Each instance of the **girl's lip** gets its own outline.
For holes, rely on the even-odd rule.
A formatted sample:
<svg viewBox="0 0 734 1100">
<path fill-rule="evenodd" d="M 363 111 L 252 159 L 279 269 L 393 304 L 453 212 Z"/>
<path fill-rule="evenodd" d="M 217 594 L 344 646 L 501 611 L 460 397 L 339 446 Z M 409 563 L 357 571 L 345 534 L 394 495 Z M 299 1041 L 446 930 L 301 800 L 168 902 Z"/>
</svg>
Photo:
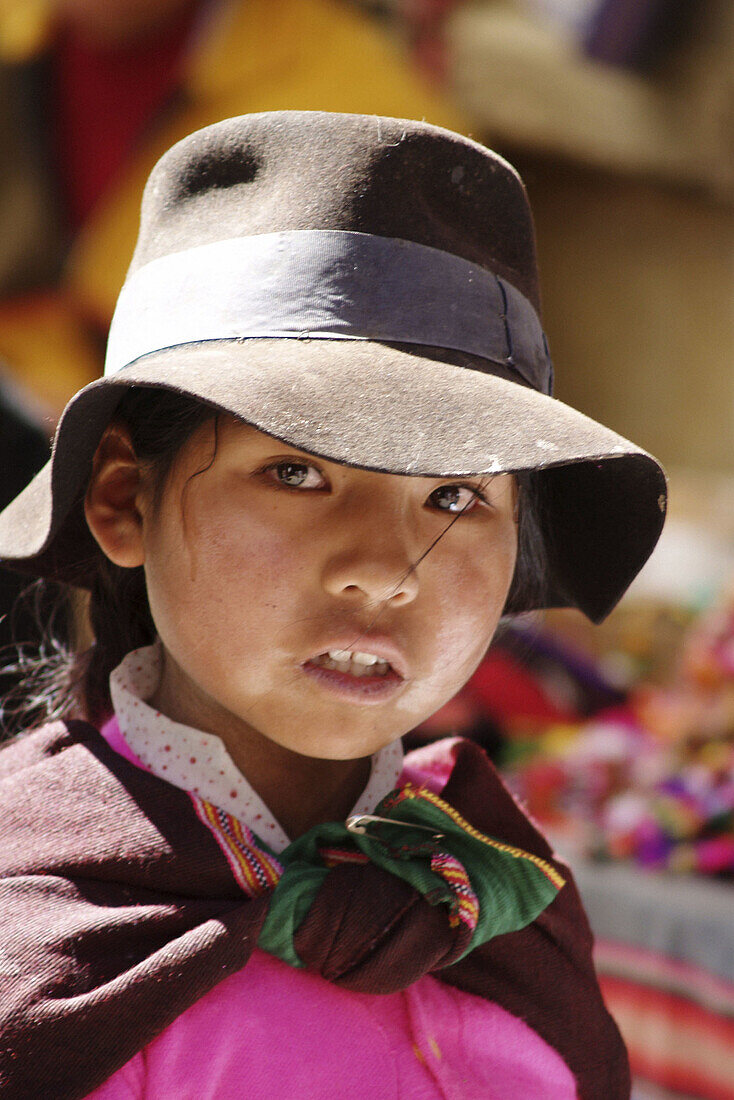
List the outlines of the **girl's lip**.
<svg viewBox="0 0 734 1100">
<path fill-rule="evenodd" d="M 359 676 L 330 669 L 314 664 L 309 660 L 300 665 L 304 673 L 323 687 L 336 695 L 353 702 L 366 703 L 380 703 L 393 696 L 404 683 L 403 678 L 392 666 L 385 675 Z"/>
</svg>

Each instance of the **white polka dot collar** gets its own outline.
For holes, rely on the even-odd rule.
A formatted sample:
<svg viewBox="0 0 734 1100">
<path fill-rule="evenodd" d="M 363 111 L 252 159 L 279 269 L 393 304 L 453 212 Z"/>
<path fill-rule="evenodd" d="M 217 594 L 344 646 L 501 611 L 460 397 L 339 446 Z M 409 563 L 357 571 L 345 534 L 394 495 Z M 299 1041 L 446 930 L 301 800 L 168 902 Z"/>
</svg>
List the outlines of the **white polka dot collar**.
<svg viewBox="0 0 734 1100">
<path fill-rule="evenodd" d="M 236 817 L 261 837 L 274 852 L 282 852 L 291 842 L 269 809 L 234 763 L 219 737 L 172 721 L 146 703 L 159 684 L 161 659 L 159 644 L 130 652 L 110 676 L 111 697 L 120 732 L 128 746 L 154 775 L 186 791 L 190 791 Z M 352 814 L 369 813 L 397 785 L 403 762 L 402 742 L 397 740 L 374 754 L 368 783 L 352 810 Z"/>
</svg>

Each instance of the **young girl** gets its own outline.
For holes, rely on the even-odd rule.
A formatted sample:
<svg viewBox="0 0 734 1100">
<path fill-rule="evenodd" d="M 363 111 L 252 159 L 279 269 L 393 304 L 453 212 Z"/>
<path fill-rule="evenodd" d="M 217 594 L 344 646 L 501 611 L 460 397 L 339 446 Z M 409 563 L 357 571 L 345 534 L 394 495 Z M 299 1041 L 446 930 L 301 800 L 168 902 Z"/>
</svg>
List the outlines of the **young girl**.
<svg viewBox="0 0 734 1100">
<path fill-rule="evenodd" d="M 595 984 L 589 932 L 573 882 L 473 744 L 446 741 L 403 760 L 399 738 L 450 699 L 477 666 L 502 614 L 556 604 L 577 606 L 597 620 L 613 606 L 651 551 L 662 525 L 666 483 L 656 462 L 624 439 L 550 398 L 551 367 L 540 323 L 533 232 L 522 184 L 506 162 L 472 141 L 426 124 L 369 117 L 288 112 L 235 118 L 191 135 L 163 157 L 147 185 L 138 246 L 111 330 L 106 377 L 72 399 L 58 428 L 52 461 L 0 517 L 0 556 L 19 570 L 89 588 L 92 647 L 71 659 L 48 698 L 49 723 L 1 753 L 0 1078 L 4 1097 L 194 1098 L 275 1097 L 614 1100 L 630 1094 L 625 1052 Z"/>
</svg>

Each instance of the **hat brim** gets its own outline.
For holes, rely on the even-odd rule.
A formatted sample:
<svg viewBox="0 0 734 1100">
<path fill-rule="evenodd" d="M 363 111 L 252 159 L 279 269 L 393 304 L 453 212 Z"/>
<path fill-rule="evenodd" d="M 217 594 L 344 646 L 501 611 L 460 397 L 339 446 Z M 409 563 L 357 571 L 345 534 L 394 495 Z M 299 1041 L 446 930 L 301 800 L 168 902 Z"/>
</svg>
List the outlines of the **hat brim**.
<svg viewBox="0 0 734 1100">
<path fill-rule="evenodd" d="M 81 506 L 96 446 L 127 386 L 156 386 L 190 394 L 297 448 L 333 461 L 385 473 L 437 477 L 528 471 L 542 471 L 544 534 L 552 577 L 546 606 L 575 605 L 596 621 L 611 609 L 649 556 L 663 527 L 666 481 L 658 462 L 634 444 L 559 401 L 512 380 L 507 368 L 447 350 L 349 340 L 260 339 L 239 341 L 225 340 L 180 346 L 148 355 L 111 377 L 90 384 L 71 400 L 60 422 L 50 462 L 0 516 L 0 557 L 16 569 L 86 584 L 98 552 L 85 524 Z"/>
</svg>

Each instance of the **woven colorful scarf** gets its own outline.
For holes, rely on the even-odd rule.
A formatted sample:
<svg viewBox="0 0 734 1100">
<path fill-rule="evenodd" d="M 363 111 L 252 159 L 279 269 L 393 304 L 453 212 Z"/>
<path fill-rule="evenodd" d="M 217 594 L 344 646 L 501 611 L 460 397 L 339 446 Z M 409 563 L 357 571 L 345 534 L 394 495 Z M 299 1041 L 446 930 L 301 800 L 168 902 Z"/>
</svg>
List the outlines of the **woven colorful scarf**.
<svg viewBox="0 0 734 1100">
<path fill-rule="evenodd" d="M 41 1096 L 72 1100 L 86 1096 L 220 981 L 245 966 L 256 944 L 347 989 L 370 993 L 395 993 L 427 974 L 498 1004 L 527 1023 L 562 1056 L 576 1077 L 580 1100 L 629 1100 L 629 1074 L 623 1043 L 602 1002 L 591 960 L 591 936 L 571 877 L 514 802 L 481 751 L 467 741 L 452 747 L 453 771 L 441 795 L 407 784 L 382 802 L 373 815 L 315 828 L 277 856 L 233 819 L 124 760 L 87 724 L 47 726 L 0 753 L 0 1091 L 4 1100 Z"/>
<path fill-rule="evenodd" d="M 519 930 L 535 919 L 551 902 L 565 882 L 558 870 L 542 858 L 487 836 L 472 827 L 453 807 L 427 788 L 407 783 L 386 797 L 371 815 L 361 815 L 346 822 L 317 825 L 277 856 L 255 833 L 211 804 L 192 796 L 200 817 L 213 832 L 244 892 L 253 897 L 271 891 L 268 912 L 257 945 L 296 968 L 305 966 L 294 947 L 294 938 L 332 867 L 372 863 L 409 884 L 432 905 L 445 906 L 449 927 L 461 930 L 463 944 L 456 961 L 495 936 Z"/>
</svg>

